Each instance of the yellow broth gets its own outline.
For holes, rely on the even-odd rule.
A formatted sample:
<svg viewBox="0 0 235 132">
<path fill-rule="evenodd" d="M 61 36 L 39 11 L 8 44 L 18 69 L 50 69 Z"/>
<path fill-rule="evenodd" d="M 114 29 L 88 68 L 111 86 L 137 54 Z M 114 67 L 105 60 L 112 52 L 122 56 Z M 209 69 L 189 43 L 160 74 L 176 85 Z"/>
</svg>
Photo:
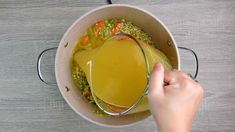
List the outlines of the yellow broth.
<svg viewBox="0 0 235 132">
<path fill-rule="evenodd" d="M 94 103 L 91 93 L 91 85 L 95 95 L 106 103 L 112 105 L 112 108 L 119 107 L 125 108 L 131 106 L 140 96 L 147 83 L 146 76 L 146 71 L 143 56 L 136 44 L 132 40 L 128 39 L 121 40 L 109 40 L 114 33 L 122 32 L 130 34 L 134 36 L 142 42 L 142 45 L 150 63 L 150 69 L 152 69 L 153 65 L 158 62 L 161 62 L 167 70 L 172 68 L 170 63 L 167 57 L 163 53 L 156 49 L 151 46 L 152 44 L 151 38 L 139 28 L 135 26 L 130 22 L 123 19 L 112 19 L 108 20 L 100 21 L 88 28 L 82 36 L 78 40 L 73 53 L 71 57 L 71 61 L 72 77 L 76 86 L 81 89 L 82 93 L 90 102 Z M 145 97 L 142 103 L 146 104 L 147 100 Z"/>
</svg>

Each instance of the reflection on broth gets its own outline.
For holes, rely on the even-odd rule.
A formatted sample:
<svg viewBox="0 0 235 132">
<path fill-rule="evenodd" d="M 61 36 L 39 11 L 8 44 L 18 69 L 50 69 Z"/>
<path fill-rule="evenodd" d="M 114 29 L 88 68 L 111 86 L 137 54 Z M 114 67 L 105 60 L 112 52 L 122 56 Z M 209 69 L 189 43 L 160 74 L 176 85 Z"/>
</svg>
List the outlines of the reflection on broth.
<svg viewBox="0 0 235 132">
<path fill-rule="evenodd" d="M 91 88 L 96 96 L 103 101 L 108 104 L 119 107 L 126 108 L 130 107 L 141 95 L 147 83 L 146 74 L 146 68 L 144 58 L 142 53 L 140 49 L 134 41 L 130 39 L 117 39 L 116 37 L 110 38 L 114 33 L 121 32 L 128 33 L 134 36 L 139 39 L 144 50 L 150 65 L 150 72 L 153 67 L 155 63 L 161 62 L 166 70 L 172 69 L 172 67 L 167 57 L 161 52 L 157 49 L 151 46 L 151 39 L 141 30 L 137 27 L 133 25 L 129 22 L 125 20 L 109 19 L 111 20 L 100 21 L 90 27 L 78 41 L 78 42 L 71 57 L 72 65 L 72 76 L 75 83 L 82 91 L 84 96 L 93 103 L 91 92 Z M 147 102 L 147 98 L 144 98 L 140 105 L 135 109 L 139 109 L 136 111 L 141 111 L 148 110 Z"/>
</svg>

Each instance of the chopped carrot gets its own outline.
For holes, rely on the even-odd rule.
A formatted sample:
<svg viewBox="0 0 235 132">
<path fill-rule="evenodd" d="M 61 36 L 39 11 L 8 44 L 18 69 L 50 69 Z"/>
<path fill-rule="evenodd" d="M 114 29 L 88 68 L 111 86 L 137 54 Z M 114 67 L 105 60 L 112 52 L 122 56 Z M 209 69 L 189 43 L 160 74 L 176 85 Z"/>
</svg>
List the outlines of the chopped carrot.
<svg viewBox="0 0 235 132">
<path fill-rule="evenodd" d="M 122 23 L 116 23 L 114 27 L 112 29 L 111 27 L 110 34 L 113 35 L 117 33 L 120 32 L 121 26 L 122 28 Z"/>
<path fill-rule="evenodd" d="M 119 41 L 126 40 L 131 40 L 129 37 L 125 36 L 121 37 L 120 37 L 115 40 Z"/>
<path fill-rule="evenodd" d="M 114 28 L 113 27 L 110 31 L 110 34 L 113 35 L 117 33 L 118 31 Z"/>
<path fill-rule="evenodd" d="M 105 26 L 105 22 L 102 20 L 100 21 L 95 24 L 98 30 L 103 30 Z"/>
<path fill-rule="evenodd" d="M 124 110 L 125 110 L 125 108 L 121 108 L 121 107 L 114 106 L 107 104 L 106 103 L 107 108 L 111 110 L 113 112 L 120 112 Z"/>
<path fill-rule="evenodd" d="M 84 96 L 87 97 L 91 96 L 92 95 L 90 91 L 86 91 L 88 92 L 84 93 Z"/>
<path fill-rule="evenodd" d="M 114 107 L 107 104 L 106 106 L 113 112 L 119 112 L 117 108 Z"/>
<path fill-rule="evenodd" d="M 82 37 L 82 44 L 85 45 L 88 43 L 89 39 L 88 35 L 86 35 Z"/>
<path fill-rule="evenodd" d="M 119 29 L 120 30 L 122 26 L 122 23 L 118 22 L 120 23 L 116 23 L 115 27 Z"/>
</svg>

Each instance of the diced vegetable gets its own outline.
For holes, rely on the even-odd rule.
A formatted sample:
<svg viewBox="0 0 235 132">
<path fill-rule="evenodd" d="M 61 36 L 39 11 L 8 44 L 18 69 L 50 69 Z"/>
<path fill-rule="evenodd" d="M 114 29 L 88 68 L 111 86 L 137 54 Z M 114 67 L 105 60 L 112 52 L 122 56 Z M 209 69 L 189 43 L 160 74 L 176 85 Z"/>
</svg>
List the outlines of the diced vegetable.
<svg viewBox="0 0 235 132">
<path fill-rule="evenodd" d="M 89 40 L 89 39 L 88 35 L 86 35 L 82 37 L 82 44 L 84 45 L 88 44 Z"/>
<path fill-rule="evenodd" d="M 118 23 L 120 22 L 116 23 L 114 27 L 110 30 L 110 34 L 113 35 L 119 32 L 120 32 L 121 26 L 122 28 L 122 23 Z"/>
<path fill-rule="evenodd" d="M 103 30 L 105 26 L 105 22 L 102 20 L 100 21 L 95 24 L 98 30 Z"/>
<path fill-rule="evenodd" d="M 94 100 L 92 96 L 90 95 L 92 95 L 90 89 L 90 87 L 86 78 L 85 74 L 81 69 L 79 65 L 74 65 L 72 69 L 72 78 L 75 84 L 78 88 L 80 88 L 81 91 L 83 96 L 84 96 L 91 102 L 89 103 L 94 103 Z"/>
</svg>

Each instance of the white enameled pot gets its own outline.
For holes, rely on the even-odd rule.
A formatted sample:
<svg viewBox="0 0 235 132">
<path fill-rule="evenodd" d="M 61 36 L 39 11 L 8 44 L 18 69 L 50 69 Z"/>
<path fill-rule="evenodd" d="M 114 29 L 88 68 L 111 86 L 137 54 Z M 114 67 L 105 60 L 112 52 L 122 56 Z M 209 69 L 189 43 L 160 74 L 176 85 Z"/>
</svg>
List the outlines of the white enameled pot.
<svg viewBox="0 0 235 132">
<path fill-rule="evenodd" d="M 142 29 L 151 36 L 156 48 L 164 52 L 166 56 L 170 59 L 173 68 L 180 70 L 180 58 L 178 48 L 174 39 L 172 35 L 167 28 L 157 17 L 143 9 L 133 6 L 121 4 L 113 4 L 99 7 L 88 12 L 75 21 L 69 28 L 66 32 L 61 40 L 58 48 L 52 48 L 44 50 L 39 56 L 37 64 L 38 74 L 40 79 L 47 84 L 51 84 L 44 80 L 41 74 L 40 66 L 41 60 L 42 55 L 46 52 L 52 50 L 57 50 L 56 54 L 55 65 L 56 81 L 59 89 L 63 97 L 72 109 L 81 116 L 87 120 L 96 124 L 104 126 L 117 127 L 128 126 L 136 123 L 145 119 L 150 116 L 150 112 L 148 111 L 116 117 L 108 116 L 109 117 L 101 116 L 97 116 L 94 112 L 98 109 L 93 105 L 89 104 L 87 100 L 82 96 L 78 88 L 76 88 L 73 82 L 71 76 L 70 65 L 70 58 L 71 52 L 77 40 L 87 28 L 98 21 L 103 19 L 118 18 L 123 18 L 130 21 Z M 195 53 L 191 50 L 187 48 L 179 47 L 182 49 L 188 50 L 195 55 L 196 64 L 196 72 L 194 76 L 191 76 L 195 79 L 197 75 L 198 65 L 197 57 Z"/>
</svg>

